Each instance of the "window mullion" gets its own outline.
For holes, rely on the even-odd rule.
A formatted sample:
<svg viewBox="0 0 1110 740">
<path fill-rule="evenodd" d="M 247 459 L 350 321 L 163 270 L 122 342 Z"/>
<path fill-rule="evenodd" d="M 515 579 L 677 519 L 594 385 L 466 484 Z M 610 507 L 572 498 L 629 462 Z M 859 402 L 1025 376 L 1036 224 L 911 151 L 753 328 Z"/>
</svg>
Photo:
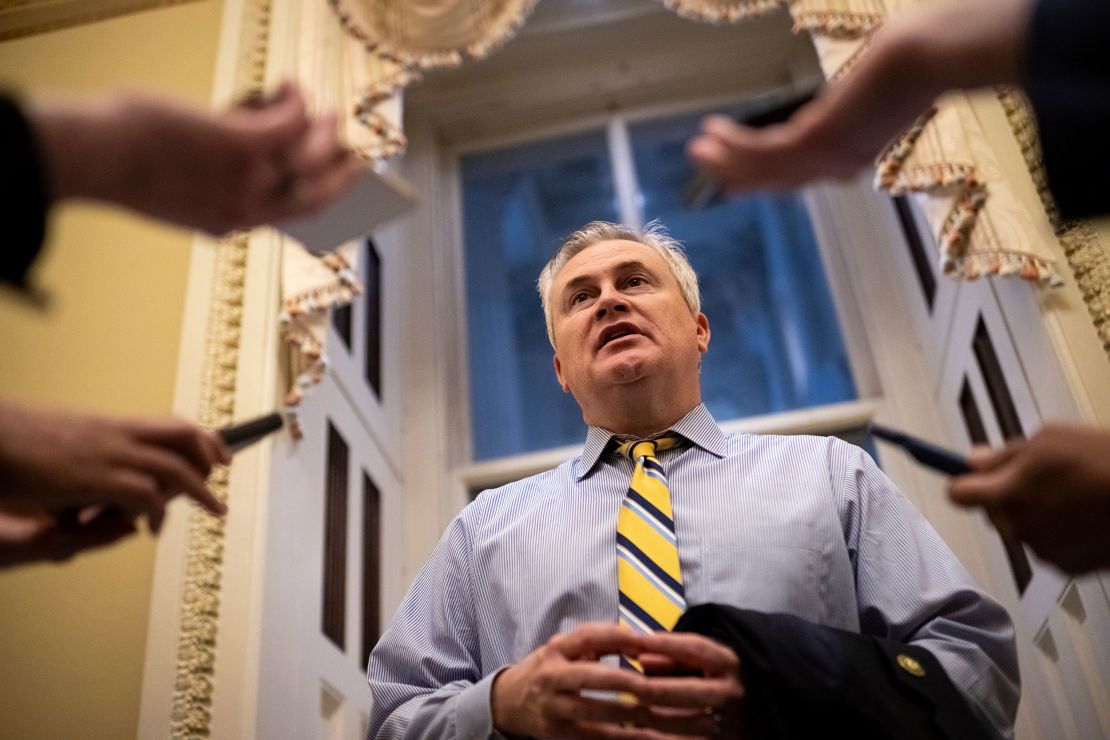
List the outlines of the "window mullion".
<svg viewBox="0 0 1110 740">
<path fill-rule="evenodd" d="M 623 117 L 613 116 L 607 127 L 607 135 L 610 158 L 612 162 L 618 209 L 622 223 L 636 229 L 641 228 L 644 221 L 641 209 L 642 201 L 634 163 L 632 147 L 627 125 Z"/>
</svg>

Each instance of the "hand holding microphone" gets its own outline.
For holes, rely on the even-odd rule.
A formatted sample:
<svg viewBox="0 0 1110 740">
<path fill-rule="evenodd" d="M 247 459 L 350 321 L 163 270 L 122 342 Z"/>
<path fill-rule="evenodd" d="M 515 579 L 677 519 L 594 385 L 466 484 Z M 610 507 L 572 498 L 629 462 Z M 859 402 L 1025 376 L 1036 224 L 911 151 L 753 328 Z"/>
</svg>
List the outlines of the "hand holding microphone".
<svg viewBox="0 0 1110 740">
<path fill-rule="evenodd" d="M 161 530 L 166 504 L 179 493 L 184 493 L 213 514 L 224 515 L 228 509 L 205 484 L 214 465 L 230 463 L 230 454 L 282 427 L 282 419 L 277 413 L 214 433 L 180 419 L 122 419 L 100 415 L 32 409 L 0 401 L 0 566 L 45 559 L 62 560 L 84 550 L 109 544 L 135 532 L 134 519 L 146 515 L 153 533 Z"/>
<path fill-rule="evenodd" d="M 1037 555 L 1073 575 L 1110 567 L 1110 432 L 1076 425 L 1048 425 L 1028 439 L 1013 440 L 1001 449 L 978 448 L 967 458 L 901 432 L 874 424 L 869 428 L 874 436 L 902 447 L 919 463 L 953 477 L 947 493 L 956 506 L 982 508 L 1004 540 L 1020 541 L 1030 545 Z"/>
</svg>

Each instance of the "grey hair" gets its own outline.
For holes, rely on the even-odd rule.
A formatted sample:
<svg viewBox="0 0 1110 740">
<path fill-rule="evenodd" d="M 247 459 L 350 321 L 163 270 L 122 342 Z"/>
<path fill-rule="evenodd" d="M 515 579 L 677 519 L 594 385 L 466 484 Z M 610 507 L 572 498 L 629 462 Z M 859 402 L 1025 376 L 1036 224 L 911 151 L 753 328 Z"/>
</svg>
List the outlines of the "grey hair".
<svg viewBox="0 0 1110 740">
<path fill-rule="evenodd" d="M 653 220 L 639 230 L 624 225 L 601 221 L 593 221 L 569 235 L 540 273 L 537 284 L 544 312 L 549 341 L 555 348 L 554 329 L 550 294 L 555 275 L 576 255 L 591 246 L 604 241 L 632 241 L 654 249 L 663 257 L 677 281 L 684 300 L 694 315 L 700 312 L 700 292 L 697 276 L 689 262 L 683 246 L 669 235 L 665 227 L 657 220 Z"/>
</svg>

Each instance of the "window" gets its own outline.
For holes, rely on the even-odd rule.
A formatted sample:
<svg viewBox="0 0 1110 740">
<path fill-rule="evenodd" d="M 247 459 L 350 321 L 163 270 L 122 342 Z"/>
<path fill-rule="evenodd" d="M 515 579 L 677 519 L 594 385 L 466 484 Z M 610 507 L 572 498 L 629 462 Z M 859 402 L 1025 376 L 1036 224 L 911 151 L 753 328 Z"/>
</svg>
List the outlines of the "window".
<svg viewBox="0 0 1110 740">
<path fill-rule="evenodd" d="M 333 425 L 329 422 L 326 461 L 324 557 L 323 563 L 322 631 L 341 651 L 345 644 L 346 579 L 348 468 L 349 449 L 347 443 Z"/>
<path fill-rule="evenodd" d="M 553 375 L 551 350 L 534 282 L 564 236 L 593 219 L 619 221 L 611 162 L 604 131 L 592 132 L 464 157 L 462 163 L 468 314 L 468 331 L 474 458 L 485 459 L 575 443 L 582 435 L 581 413 L 572 398 L 562 393 Z"/>
<path fill-rule="evenodd" d="M 937 284 L 927 251 L 913 213 L 913 207 L 906 195 L 900 195 L 892 199 L 900 226 L 910 252 L 911 259 L 929 311 L 932 312 L 936 296 Z"/>
<path fill-rule="evenodd" d="M 349 352 L 351 348 L 352 330 L 352 307 L 350 303 L 340 306 L 334 306 L 332 309 L 332 324 L 345 347 Z"/>
<path fill-rule="evenodd" d="M 370 477 L 363 471 L 362 481 L 363 491 L 363 545 L 362 664 L 363 668 L 368 665 L 369 656 L 380 635 L 380 611 L 381 523 L 380 492 Z"/>
<path fill-rule="evenodd" d="M 382 266 L 380 256 L 373 240 L 367 238 L 363 254 L 365 259 L 363 300 L 365 311 L 365 322 L 366 351 L 364 371 L 364 377 L 376 396 L 381 399 L 381 367 L 382 345 L 381 317 L 382 299 Z"/>
<path fill-rule="evenodd" d="M 961 413 L 969 439 L 976 445 L 985 445 L 990 443 L 978 406 L 965 375 L 962 384 L 958 401 Z M 1032 568 L 1027 555 L 1020 541 L 999 533 L 1019 595 L 1024 594 L 1033 577 Z M 981 317 L 977 328 L 983 330 L 982 336 L 989 342 Z M 975 342 L 980 342 L 980 334 L 977 329 Z M 993 354 L 993 345 L 990 350 Z"/>
<path fill-rule="evenodd" d="M 972 343 L 972 348 L 982 375 L 1004 439 L 1023 438 L 1024 433 L 1016 407 L 995 348 L 981 316 L 978 321 Z"/>
<path fill-rule="evenodd" d="M 382 347 L 381 318 L 382 296 L 382 268 L 380 255 L 372 238 L 366 238 L 358 259 L 358 269 L 362 272 L 364 292 L 349 304 L 332 308 L 331 316 L 332 325 L 348 352 L 353 352 L 352 335 L 354 328 L 354 310 L 358 307 L 363 308 L 365 321 L 364 332 L 366 341 L 363 373 L 365 380 L 376 397 L 381 398 L 381 354 Z"/>
<path fill-rule="evenodd" d="M 684 155 L 685 143 L 702 118 L 700 113 L 664 118 L 628 126 L 643 220 L 659 219 L 685 247 L 700 282 L 704 312 L 709 318 L 713 336 L 702 366 L 702 392 L 706 405 L 719 421 L 810 407 L 855 399 L 856 393 L 818 248 L 804 203 L 795 195 L 766 195 L 725 200 L 702 211 L 690 211 L 682 205 L 681 194 L 694 174 Z"/>
<path fill-rule="evenodd" d="M 718 421 L 854 400 L 857 394 L 807 210 L 798 195 L 761 196 L 731 200 L 695 214 L 682 208 L 679 195 L 693 174 L 682 149 L 703 113 L 665 117 L 629 124 L 614 118 L 607 128 L 467 155 L 461 159 L 464 226 L 473 453 L 476 462 L 580 443 L 584 435 L 580 408 L 555 382 L 550 345 L 534 281 L 565 235 L 590 221 L 599 219 L 637 225 L 658 217 L 685 246 L 702 283 L 703 308 L 712 326 L 712 341 L 702 367 L 703 398 Z"/>
</svg>

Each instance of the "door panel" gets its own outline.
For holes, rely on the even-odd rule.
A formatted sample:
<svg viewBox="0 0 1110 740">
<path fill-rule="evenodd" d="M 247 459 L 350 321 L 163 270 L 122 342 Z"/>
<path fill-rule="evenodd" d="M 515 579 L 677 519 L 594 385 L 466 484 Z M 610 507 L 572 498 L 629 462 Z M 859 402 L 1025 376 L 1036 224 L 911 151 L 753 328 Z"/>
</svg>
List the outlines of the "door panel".
<svg viewBox="0 0 1110 740">
<path fill-rule="evenodd" d="M 357 415 L 336 380 L 329 375 L 305 401 L 300 417 L 305 437 L 297 442 L 282 440 L 275 446 L 272 463 L 261 637 L 263 649 L 258 680 L 259 702 L 258 737 L 355 737 L 364 725 L 372 702 L 365 679 L 362 586 L 366 547 L 378 547 L 383 565 L 378 581 L 384 594 L 403 591 L 399 568 L 387 566 L 401 550 L 401 487 L 378 446 L 372 442 L 363 418 Z M 343 583 L 342 647 L 324 634 L 325 534 L 329 521 L 345 526 L 345 575 Z M 345 517 L 327 517 L 327 501 L 329 425 L 346 442 Z M 380 529 L 380 543 L 364 541 L 364 480 L 369 477 L 377 488 L 381 520 L 391 524 Z M 379 610 L 391 599 L 377 598 Z M 387 615 L 378 613 L 378 625 Z"/>
</svg>

